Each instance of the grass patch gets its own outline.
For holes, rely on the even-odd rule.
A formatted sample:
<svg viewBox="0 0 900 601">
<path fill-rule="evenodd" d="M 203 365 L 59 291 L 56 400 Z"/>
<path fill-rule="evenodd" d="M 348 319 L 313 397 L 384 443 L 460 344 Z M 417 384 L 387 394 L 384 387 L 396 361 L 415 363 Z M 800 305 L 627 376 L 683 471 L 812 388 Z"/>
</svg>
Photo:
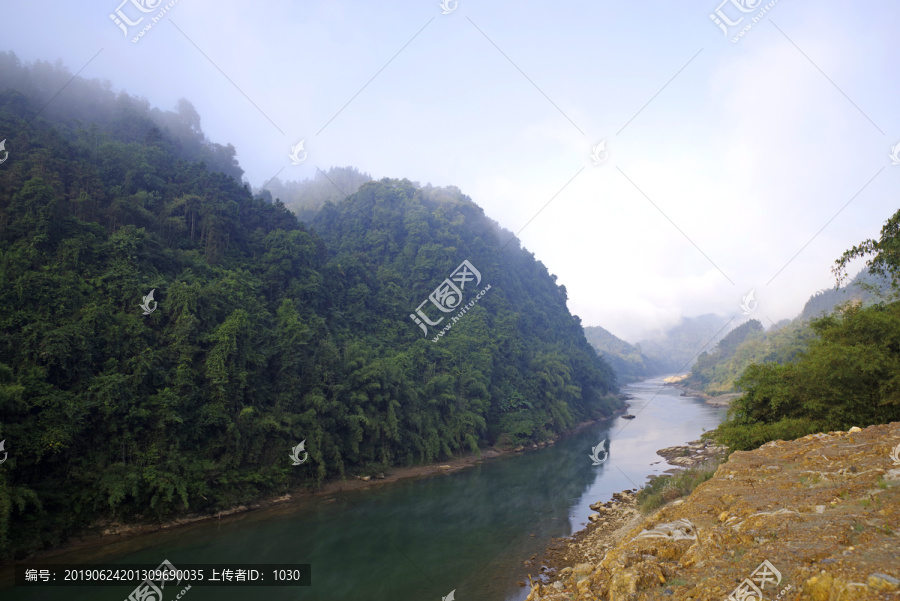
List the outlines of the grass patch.
<svg viewBox="0 0 900 601">
<path fill-rule="evenodd" d="M 725 459 L 710 459 L 702 464 L 672 475 L 666 475 L 658 477 L 641 489 L 636 496 L 637 505 L 642 513 L 646 514 L 674 500 L 688 495 L 700 484 L 712 478 L 718 466 L 723 463 Z"/>
<path fill-rule="evenodd" d="M 821 482 L 821 478 L 817 473 L 812 476 L 802 476 L 800 479 L 800 483 L 807 487 L 811 487 L 816 485 Z"/>
</svg>

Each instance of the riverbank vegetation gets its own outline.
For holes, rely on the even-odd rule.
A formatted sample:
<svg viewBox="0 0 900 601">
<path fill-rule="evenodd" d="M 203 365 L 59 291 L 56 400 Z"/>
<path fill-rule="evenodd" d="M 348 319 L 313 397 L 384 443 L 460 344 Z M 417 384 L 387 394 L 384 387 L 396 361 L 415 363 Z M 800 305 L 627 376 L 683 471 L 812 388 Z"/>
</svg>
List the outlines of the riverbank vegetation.
<svg viewBox="0 0 900 601">
<path fill-rule="evenodd" d="M 844 304 L 833 313 L 811 320 L 810 327 L 815 335 L 795 360 L 781 364 L 770 363 L 749 365 L 737 381 L 737 385 L 745 393 L 731 404 L 727 421 L 708 435 L 732 449 L 751 450 L 769 441 L 778 439 L 791 440 L 811 433 L 844 430 L 900 420 L 900 301 L 874 303 L 868 306 L 852 302 Z M 875 275 L 891 277 L 891 285 L 896 290 L 900 281 L 900 210 L 885 223 L 879 240 L 867 240 L 843 254 L 834 270 L 839 283 L 845 278 L 847 265 L 853 258 L 868 257 L 867 265 Z"/>
<path fill-rule="evenodd" d="M 751 319 L 735 328 L 719 341 L 713 351 L 701 353 L 688 376 L 681 384 L 691 389 L 713 396 L 738 391 L 737 380 L 751 364 L 786 364 L 797 359 L 817 333 L 810 325 L 811 320 L 831 313 L 847 302 L 867 307 L 885 299 L 890 289 L 889 280 L 863 269 L 846 287 L 820 291 L 810 298 L 797 318 L 773 324 L 767 330 L 759 320 Z"/>
<path fill-rule="evenodd" d="M 724 457 L 711 458 L 699 465 L 678 472 L 674 474 L 666 474 L 654 478 L 636 493 L 637 505 L 642 514 L 647 514 L 677 499 L 688 496 L 699 485 L 712 478 L 718 467 L 727 459 Z"/>
<path fill-rule="evenodd" d="M 161 521 L 184 512 L 211 512 L 382 467 L 428 463 L 488 446 L 544 441 L 586 420 L 608 417 L 621 407 L 614 373 L 586 342 L 579 319 L 568 312 L 566 291 L 538 260 L 456 188 L 433 188 L 402 180 L 368 181 L 345 172 L 359 191 L 335 203 L 326 199 L 309 224 L 301 223 L 279 200 L 251 194 L 231 147 L 208 142 L 191 103 L 180 101 L 176 113 L 153 109 L 144 101 L 42 63 L 23 67 L 12 53 L 0 54 L 0 126 L 10 156 L 0 169 L 0 395 L 0 437 L 9 456 L 0 466 L 0 558 L 10 559 L 58 542 L 101 519 Z M 489 285 L 491 289 L 436 343 L 409 317 L 465 259 L 481 273 L 478 291 L 466 286 L 464 304 Z M 67 84 L 65 103 L 52 97 Z"/>
</svg>

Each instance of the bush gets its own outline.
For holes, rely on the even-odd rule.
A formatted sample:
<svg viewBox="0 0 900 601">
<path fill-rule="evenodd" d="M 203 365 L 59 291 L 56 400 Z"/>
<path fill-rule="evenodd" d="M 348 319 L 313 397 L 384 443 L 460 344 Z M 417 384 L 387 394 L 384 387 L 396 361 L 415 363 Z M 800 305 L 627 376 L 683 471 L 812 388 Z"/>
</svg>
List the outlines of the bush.
<svg viewBox="0 0 900 601">
<path fill-rule="evenodd" d="M 854 426 L 863 427 L 900 420 L 900 302 L 862 307 L 847 304 L 836 313 L 813 321 L 810 326 L 820 336 L 810 342 L 808 349 L 795 362 L 782 365 L 750 365 L 737 383 L 746 393 L 733 402 L 726 421 L 712 433 L 712 438 L 734 450 L 751 450 L 771 440 L 791 440 L 819 431 L 846 430 Z"/>
<path fill-rule="evenodd" d="M 674 500 L 688 495 L 698 486 L 713 477 L 719 465 L 724 462 L 726 458 L 713 458 L 697 466 L 672 475 L 666 475 L 655 478 L 637 493 L 636 500 L 640 511 L 646 514 Z"/>
</svg>

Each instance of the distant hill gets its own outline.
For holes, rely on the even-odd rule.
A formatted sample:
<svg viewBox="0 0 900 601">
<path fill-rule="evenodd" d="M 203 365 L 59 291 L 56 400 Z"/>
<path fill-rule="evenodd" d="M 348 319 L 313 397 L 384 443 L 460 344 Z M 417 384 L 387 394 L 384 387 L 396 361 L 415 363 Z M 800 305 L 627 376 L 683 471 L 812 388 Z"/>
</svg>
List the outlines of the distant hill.
<svg viewBox="0 0 900 601">
<path fill-rule="evenodd" d="M 668 373 L 686 370 L 695 360 L 697 354 L 708 348 L 725 335 L 723 328 L 730 320 L 726 317 L 710 314 L 693 317 L 684 317 L 679 324 L 658 335 L 642 340 L 636 345 L 650 361 L 658 373 Z"/>
<path fill-rule="evenodd" d="M 815 335 L 809 326 L 810 319 L 831 313 L 839 304 L 849 301 L 857 301 L 864 305 L 873 304 L 890 291 L 889 278 L 876 276 L 864 269 L 846 288 L 824 290 L 816 293 L 807 301 L 802 312 L 794 320 L 782 320 L 765 332 L 758 320 L 750 320 L 736 327 L 723 338 L 712 352 L 701 354 L 683 385 L 710 395 L 722 394 L 735 391 L 734 383 L 750 364 L 776 363 L 782 364 L 794 361 Z"/>
<path fill-rule="evenodd" d="M 883 295 L 888 293 L 890 289 L 890 281 L 888 277 L 871 274 L 868 270 L 863 270 L 852 280 L 848 286 L 839 289 L 835 288 L 822 290 L 810 297 L 799 316 L 800 319 L 807 320 L 832 312 L 838 304 L 851 300 L 858 300 L 865 306 L 878 301 L 880 292 Z"/>
<path fill-rule="evenodd" d="M 620 383 L 627 383 L 637 381 L 643 378 L 656 375 L 662 371 L 655 362 L 641 352 L 640 347 L 631 344 L 617 337 L 601 326 L 589 326 L 584 328 L 586 340 L 612 366 Z"/>
</svg>

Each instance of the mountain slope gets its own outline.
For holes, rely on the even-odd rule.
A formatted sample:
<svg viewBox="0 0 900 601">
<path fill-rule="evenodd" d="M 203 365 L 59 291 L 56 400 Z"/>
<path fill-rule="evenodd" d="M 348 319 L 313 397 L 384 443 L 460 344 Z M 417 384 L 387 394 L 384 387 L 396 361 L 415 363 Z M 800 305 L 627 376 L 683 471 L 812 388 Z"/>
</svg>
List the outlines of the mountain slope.
<svg viewBox="0 0 900 601">
<path fill-rule="evenodd" d="M 420 189 L 403 179 L 369 183 L 338 204 L 326 203 L 310 230 L 280 202 L 268 203 L 226 172 L 197 162 L 224 146 L 210 145 L 185 106 L 186 129 L 161 128 L 153 118 L 159 112 L 121 93 L 114 105 L 129 108 L 120 118 L 112 118 L 103 86 L 75 78 L 76 101 L 43 114 L 41 90 L 0 88 L 0 131 L 6 132 L 9 158 L 0 168 L 0 338 L 0 436 L 10 457 L 0 467 L 0 557 L 9 558 L 58 541 L 98 520 L 165 519 L 183 512 L 211 512 L 378 467 L 426 463 L 492 445 L 544 441 L 582 421 L 611 415 L 617 407 L 615 374 L 586 342 L 578 319 L 567 312 L 565 291 L 540 263 L 456 189 Z M 466 260 L 481 273 L 477 292 L 470 281 L 461 303 L 444 281 Z M 410 316 L 419 306 L 430 319 L 453 327 L 426 337 Z M 457 312 L 444 314 L 428 298 L 438 291 L 437 301 Z M 300 465 L 288 456 L 303 441 Z M 196 146 L 177 150 L 190 131 Z"/>
<path fill-rule="evenodd" d="M 637 381 L 641 379 L 662 373 L 662 369 L 658 367 L 656 362 L 643 354 L 639 346 L 634 346 L 619 338 L 600 326 L 586 326 L 584 330 L 586 339 L 591 345 L 603 358 L 607 360 L 615 372 L 620 383 L 627 383 Z"/>
<path fill-rule="evenodd" d="M 700 352 L 707 349 L 726 333 L 722 328 L 729 322 L 727 317 L 711 314 L 694 317 L 683 317 L 677 325 L 664 332 L 640 341 L 637 345 L 653 364 L 659 368 L 660 373 L 680 372 L 690 367 Z"/>
<path fill-rule="evenodd" d="M 853 301 L 867 307 L 877 301 L 880 294 L 888 294 L 890 290 L 889 278 L 876 276 L 863 269 L 845 288 L 817 292 L 808 300 L 799 316 L 774 326 L 767 331 L 763 331 L 758 321 L 751 320 L 735 328 L 722 340 L 713 352 L 701 354 L 688 377 L 682 384 L 710 395 L 715 395 L 736 391 L 735 382 L 749 365 L 768 363 L 782 364 L 796 360 L 806 347 L 815 334 L 809 327 L 809 319 L 830 313 L 841 303 Z M 727 341 L 728 348 L 724 349 L 720 346 Z M 759 326 L 747 326 L 752 323 Z"/>
</svg>

